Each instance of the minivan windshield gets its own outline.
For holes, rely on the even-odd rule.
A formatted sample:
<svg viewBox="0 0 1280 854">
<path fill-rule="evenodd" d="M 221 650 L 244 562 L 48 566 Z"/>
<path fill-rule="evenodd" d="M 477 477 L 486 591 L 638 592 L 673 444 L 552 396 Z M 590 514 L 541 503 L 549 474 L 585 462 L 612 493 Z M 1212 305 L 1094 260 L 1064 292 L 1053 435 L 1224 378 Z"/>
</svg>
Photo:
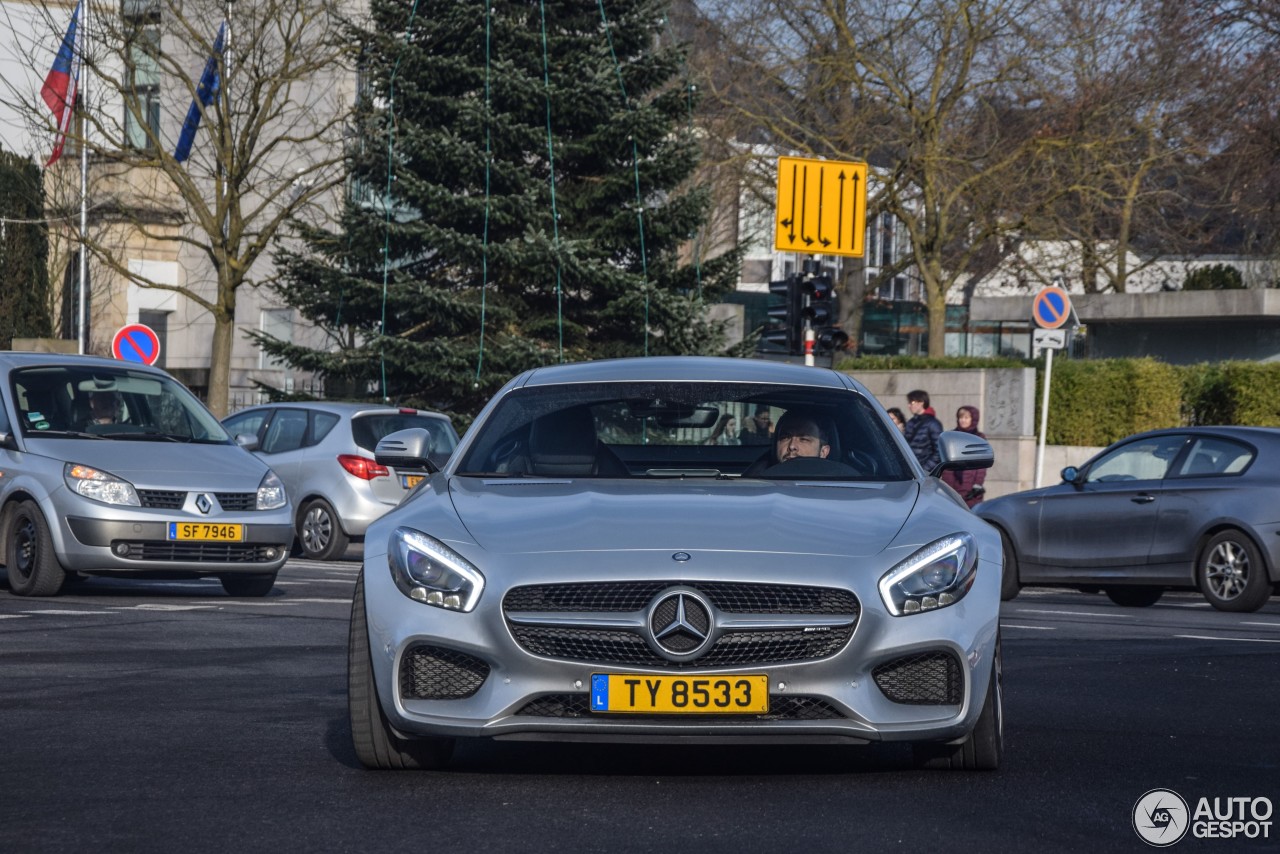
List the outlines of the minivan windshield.
<svg viewBox="0 0 1280 854">
<path fill-rule="evenodd" d="M 231 440 L 216 418 L 186 388 L 168 376 L 124 367 L 47 365 L 16 370 L 11 373 L 12 392 L 16 405 L 18 426 L 24 436 L 44 438 L 89 438 L 128 441 L 168 441 L 225 444 Z"/>
</svg>

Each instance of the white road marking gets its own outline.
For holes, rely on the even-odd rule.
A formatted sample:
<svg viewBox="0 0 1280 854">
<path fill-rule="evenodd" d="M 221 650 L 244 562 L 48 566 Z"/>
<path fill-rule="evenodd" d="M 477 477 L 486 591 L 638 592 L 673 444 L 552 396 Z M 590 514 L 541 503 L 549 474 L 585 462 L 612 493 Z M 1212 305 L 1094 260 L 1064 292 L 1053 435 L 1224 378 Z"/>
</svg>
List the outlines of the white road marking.
<svg viewBox="0 0 1280 854">
<path fill-rule="evenodd" d="M 1280 623 L 1270 622 L 1257 622 L 1243 621 L 1240 625 L 1249 625 L 1262 626 L 1280 629 Z"/>
<path fill-rule="evenodd" d="M 1043 630 L 1052 631 L 1056 630 L 1056 627 L 1040 626 L 1025 625 L 1006 623 L 1001 622 L 1001 628 L 1025 629 L 1032 630 Z"/>
<path fill-rule="evenodd" d="M 243 601 L 237 600 L 232 603 L 238 606 L 255 606 L 272 607 L 282 605 L 309 603 L 332 604 L 340 604 L 350 606 L 352 601 L 350 598 L 331 599 L 321 598 L 286 598 L 276 601 Z"/>
<path fill-rule="evenodd" d="M 36 615 L 78 616 L 81 615 L 101 615 L 103 611 L 83 611 L 55 609 L 44 609 L 42 610 L 36 610 L 26 611 L 25 614 Z"/>
<path fill-rule="evenodd" d="M 0 619 L 17 618 L 25 618 L 28 614 L 0 614 Z"/>
<path fill-rule="evenodd" d="M 1059 610 L 1024 609 L 1019 608 L 1015 609 L 1015 613 L 1022 614 L 1051 614 L 1073 616 L 1087 616 L 1102 617 L 1125 618 L 1132 618 L 1133 615 L 1121 613 L 1089 612 L 1083 612 Z"/>
<path fill-rule="evenodd" d="M 1223 641 L 1252 642 L 1269 643 L 1280 643 L 1280 639 L 1249 638 L 1245 637 L 1223 637 L 1211 636 L 1189 635 L 1174 635 L 1175 638 L 1190 639 L 1197 639 Z"/>
<path fill-rule="evenodd" d="M 122 611 L 147 611 L 174 612 L 207 609 L 215 609 L 221 607 L 218 605 L 192 605 L 158 604 L 145 603 L 131 606 L 111 606 L 109 610 Z"/>
<path fill-rule="evenodd" d="M 277 579 L 275 586 L 303 586 L 318 583 L 325 583 L 349 585 L 354 583 L 354 579 L 346 578 L 311 578 L 303 580 L 283 580 Z"/>
</svg>

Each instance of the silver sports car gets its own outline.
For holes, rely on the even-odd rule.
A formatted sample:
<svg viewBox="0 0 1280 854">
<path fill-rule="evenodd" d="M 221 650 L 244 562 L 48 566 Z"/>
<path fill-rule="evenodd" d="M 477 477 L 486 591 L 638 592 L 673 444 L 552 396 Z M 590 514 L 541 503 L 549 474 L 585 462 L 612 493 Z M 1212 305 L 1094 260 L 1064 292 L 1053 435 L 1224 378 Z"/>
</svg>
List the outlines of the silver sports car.
<svg viewBox="0 0 1280 854">
<path fill-rule="evenodd" d="M 681 357 L 606 361 L 536 369 L 511 380 L 485 408 L 443 470 L 368 529 L 363 570 L 354 595 L 349 648 L 349 706 L 355 746 L 362 763 L 373 768 L 441 767 L 459 738 L 547 740 L 845 743 L 910 742 L 921 765 L 995 769 L 1002 753 L 999 613 L 1001 538 L 931 473 L 923 472 L 878 403 L 859 383 L 842 373 L 762 361 Z M 382 465 L 423 464 L 431 447 L 426 431 L 405 430 L 385 437 L 376 455 Z M 991 446 L 968 433 L 942 434 L 942 468 L 990 467 Z M 756 422 L 755 434 L 724 429 L 729 420 Z"/>
</svg>

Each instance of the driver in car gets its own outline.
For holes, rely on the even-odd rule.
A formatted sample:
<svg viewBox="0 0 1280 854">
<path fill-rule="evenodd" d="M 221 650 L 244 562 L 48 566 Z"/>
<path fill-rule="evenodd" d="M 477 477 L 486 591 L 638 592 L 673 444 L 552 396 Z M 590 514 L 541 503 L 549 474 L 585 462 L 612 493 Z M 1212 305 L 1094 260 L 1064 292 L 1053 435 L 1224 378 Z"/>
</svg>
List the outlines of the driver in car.
<svg viewBox="0 0 1280 854">
<path fill-rule="evenodd" d="M 802 411 L 790 410 L 781 417 L 775 429 L 775 449 L 778 464 L 800 457 L 827 458 L 831 450 L 830 442 L 816 418 Z"/>
</svg>

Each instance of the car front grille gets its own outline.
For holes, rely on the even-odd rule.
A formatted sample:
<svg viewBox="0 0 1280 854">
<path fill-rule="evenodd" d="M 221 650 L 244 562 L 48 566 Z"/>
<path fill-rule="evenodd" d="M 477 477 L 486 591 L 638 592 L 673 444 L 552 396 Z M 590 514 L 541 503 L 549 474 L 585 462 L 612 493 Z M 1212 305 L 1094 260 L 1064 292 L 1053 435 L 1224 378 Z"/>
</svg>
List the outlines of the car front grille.
<svg viewBox="0 0 1280 854">
<path fill-rule="evenodd" d="M 183 491 L 157 490 L 139 489 L 138 494 L 142 506 L 149 508 L 172 509 L 181 509 L 184 505 L 187 493 Z"/>
<path fill-rule="evenodd" d="M 541 656 L 606 665 L 639 666 L 677 670 L 699 667 L 731 667 L 787 663 L 820 659 L 836 654 L 851 639 L 861 610 L 857 598 L 848 590 L 790 585 L 659 581 L 535 585 L 513 588 L 504 599 L 503 606 L 513 638 L 527 651 Z M 672 661 L 654 651 L 646 637 L 647 627 L 625 628 L 537 624 L 510 619 L 530 613 L 561 613 L 634 614 L 644 612 L 656 596 L 673 587 L 696 590 L 723 615 L 753 614 L 795 618 L 788 627 L 726 628 L 702 654 L 691 660 Z M 841 625 L 805 625 L 805 616 L 848 618 Z"/>
<path fill-rule="evenodd" d="M 215 493 L 218 503 L 224 511 L 246 511 L 257 510 L 257 492 L 249 493 Z"/>
<path fill-rule="evenodd" d="M 874 668 L 872 675 L 878 687 L 887 698 L 895 703 L 920 705 L 959 705 L 963 698 L 963 681 L 960 664 L 953 654 L 938 651 L 910 655 L 881 664 Z"/>
<path fill-rule="evenodd" d="M 201 563 L 264 563 L 279 560 L 285 544 L 270 545 L 264 544 L 192 542 L 122 542 L 128 549 L 123 554 L 118 551 L 121 541 L 112 542 L 114 554 L 132 560 L 166 562 L 179 561 Z"/>
<path fill-rule="evenodd" d="M 798 696 L 771 696 L 769 713 L 750 715 L 683 714 L 675 715 L 609 715 L 610 719 L 666 722 L 697 723 L 712 721 L 718 723 L 752 723 L 762 721 L 791 720 L 823 720 L 840 719 L 844 717 L 836 707 L 821 698 Z M 516 712 L 517 716 L 561 718 L 578 718 L 593 717 L 590 707 L 590 695 L 585 693 L 566 693 L 543 696 L 528 703 Z"/>
<path fill-rule="evenodd" d="M 413 645 L 405 652 L 401 662 L 400 675 L 400 689 L 402 698 L 426 700 L 459 699 L 474 696 L 490 673 L 490 667 L 486 662 L 474 656 L 454 650 L 424 645 Z"/>
</svg>

